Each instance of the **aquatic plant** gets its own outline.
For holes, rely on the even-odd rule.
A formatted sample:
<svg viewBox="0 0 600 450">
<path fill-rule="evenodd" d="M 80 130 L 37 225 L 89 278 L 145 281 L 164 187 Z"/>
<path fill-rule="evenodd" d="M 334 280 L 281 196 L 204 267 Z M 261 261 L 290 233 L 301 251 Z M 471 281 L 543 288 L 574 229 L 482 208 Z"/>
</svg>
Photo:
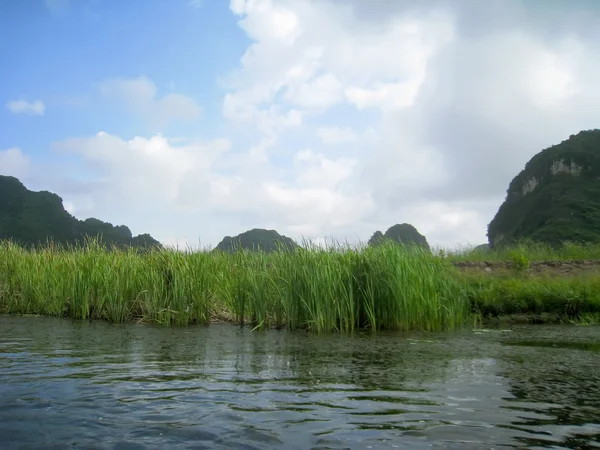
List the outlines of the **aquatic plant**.
<svg viewBox="0 0 600 450">
<path fill-rule="evenodd" d="M 340 246 L 301 248 L 294 252 L 263 253 L 243 250 L 233 253 L 180 251 L 161 249 L 145 252 L 128 249 L 109 249 L 92 240 L 81 246 L 63 247 L 47 246 L 26 250 L 9 242 L 0 243 L 0 311 L 5 313 L 65 316 L 81 319 L 103 319 L 115 322 L 138 320 L 169 325 L 206 324 L 216 317 L 228 317 L 239 323 L 248 323 L 257 328 L 275 327 L 304 328 L 319 332 L 333 331 L 352 332 L 358 328 L 406 330 L 410 329 L 443 330 L 460 326 L 469 316 L 468 298 L 463 285 L 447 262 L 418 247 L 389 244 L 356 250 Z"/>
<path fill-rule="evenodd" d="M 524 247 L 503 251 L 502 256 L 523 270 L 505 274 L 461 273 L 453 267 L 453 255 L 434 254 L 417 246 L 406 246 L 392 243 L 356 248 L 340 245 L 331 245 L 325 248 L 306 244 L 295 251 L 257 252 L 242 249 L 236 252 L 200 252 L 159 249 L 142 252 L 132 249 L 107 248 L 92 239 L 83 245 L 67 247 L 54 245 L 25 249 L 9 242 L 0 242 L 0 313 L 62 316 L 80 319 L 100 319 L 116 322 L 133 320 L 166 325 L 207 324 L 214 320 L 226 320 L 249 325 L 255 328 L 282 327 L 315 331 L 351 333 L 358 329 L 385 330 L 451 330 L 466 324 L 481 323 L 481 319 L 517 314 L 546 315 L 573 321 L 584 321 L 600 313 L 600 275 L 593 274 L 565 277 L 525 276 L 523 272 L 530 262 L 548 250 L 543 247 Z M 567 247 L 563 255 L 584 251 L 579 246 Z"/>
</svg>

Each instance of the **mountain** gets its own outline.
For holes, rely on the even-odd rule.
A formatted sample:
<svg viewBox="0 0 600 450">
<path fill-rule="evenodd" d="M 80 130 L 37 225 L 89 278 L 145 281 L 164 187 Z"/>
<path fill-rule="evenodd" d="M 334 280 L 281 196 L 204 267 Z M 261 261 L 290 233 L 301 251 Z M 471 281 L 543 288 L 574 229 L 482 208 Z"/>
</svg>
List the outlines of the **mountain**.
<svg viewBox="0 0 600 450">
<path fill-rule="evenodd" d="M 38 244 L 44 244 L 49 240 L 63 244 L 68 244 L 82 243 L 86 236 L 96 237 L 100 235 L 104 244 L 122 247 L 132 246 L 137 247 L 161 247 L 160 243 L 149 235 L 145 234 L 134 237 L 127 226 L 114 226 L 108 223 L 92 218 L 80 221 L 67 212 L 64 208 L 62 198 L 55 194 L 47 191 L 30 191 L 16 178 L 8 176 L 0 176 L 0 240 L 10 239 L 24 246 L 30 246 Z"/>
<path fill-rule="evenodd" d="M 280 247 L 284 250 L 293 250 L 299 246 L 290 238 L 282 235 L 273 230 L 260 229 L 256 228 L 240 234 L 234 237 L 227 236 L 216 246 L 215 250 L 226 251 L 234 251 L 240 248 L 251 250 L 261 250 L 267 252 L 277 251 Z"/>
<path fill-rule="evenodd" d="M 476 246 L 473 248 L 473 252 L 485 253 L 489 251 L 490 250 L 490 246 L 488 243 L 484 243 Z"/>
<path fill-rule="evenodd" d="M 506 198 L 488 227 L 488 240 L 492 247 L 502 246 L 518 240 L 530 240 L 557 246 L 565 241 L 584 243 L 600 241 L 600 129 L 582 131 L 560 143 L 543 150 L 531 158 L 524 168 L 511 182 L 508 188 Z"/>
<path fill-rule="evenodd" d="M 372 246 L 376 245 L 386 238 L 396 242 L 406 244 L 415 244 L 429 250 L 430 248 L 425 236 L 421 235 L 415 227 L 406 223 L 393 225 L 384 234 L 380 231 L 376 231 L 369 240 L 368 244 Z"/>
</svg>

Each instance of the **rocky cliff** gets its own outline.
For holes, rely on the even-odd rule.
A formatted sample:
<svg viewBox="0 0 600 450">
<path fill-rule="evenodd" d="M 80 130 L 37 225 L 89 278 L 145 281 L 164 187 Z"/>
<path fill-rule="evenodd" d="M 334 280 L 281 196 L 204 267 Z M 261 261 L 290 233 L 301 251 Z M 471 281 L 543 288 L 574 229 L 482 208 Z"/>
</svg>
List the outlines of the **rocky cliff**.
<svg viewBox="0 0 600 450">
<path fill-rule="evenodd" d="M 488 238 L 491 246 L 496 247 L 525 239 L 557 245 L 565 241 L 570 241 L 583 243 L 600 241 L 600 129 L 581 132 L 558 144 L 543 150 L 532 158 L 525 167 L 511 182 L 508 188 L 506 198 L 488 227 Z"/>
</svg>

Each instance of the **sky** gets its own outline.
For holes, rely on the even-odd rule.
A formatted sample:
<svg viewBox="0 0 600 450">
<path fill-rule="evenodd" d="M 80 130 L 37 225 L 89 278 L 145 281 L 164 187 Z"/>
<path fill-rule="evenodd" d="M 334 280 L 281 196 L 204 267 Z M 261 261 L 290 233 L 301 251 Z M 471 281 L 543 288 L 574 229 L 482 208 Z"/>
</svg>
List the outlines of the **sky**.
<svg viewBox="0 0 600 450">
<path fill-rule="evenodd" d="M 166 245 L 213 247 L 223 238 L 254 228 L 274 229 L 297 240 L 366 242 L 374 232 L 402 222 L 414 225 L 436 247 L 454 248 L 487 243 L 487 226 L 504 200 L 509 183 L 533 155 L 581 130 L 600 127 L 600 2 L 594 0 L 255 0 L 5 0 L 0 3 L 0 174 L 16 176 L 31 190 L 48 190 L 61 196 L 65 208 L 79 219 L 90 217 L 128 226 L 134 234 L 149 233 Z"/>
</svg>

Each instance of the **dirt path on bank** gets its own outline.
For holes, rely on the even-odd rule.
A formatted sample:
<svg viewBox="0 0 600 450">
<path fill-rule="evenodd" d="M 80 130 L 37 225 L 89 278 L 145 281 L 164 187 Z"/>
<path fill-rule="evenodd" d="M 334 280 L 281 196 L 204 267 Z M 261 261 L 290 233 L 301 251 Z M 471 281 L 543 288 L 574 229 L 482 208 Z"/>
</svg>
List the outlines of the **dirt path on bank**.
<svg viewBox="0 0 600 450">
<path fill-rule="evenodd" d="M 586 275 L 600 274 L 600 259 L 594 260 L 567 260 L 545 261 L 531 261 L 524 272 L 532 276 L 557 276 L 564 277 Z M 514 262 L 506 261 L 459 261 L 452 264 L 460 271 L 466 273 L 477 274 L 504 275 L 513 274 L 523 269 L 519 268 Z"/>
</svg>

